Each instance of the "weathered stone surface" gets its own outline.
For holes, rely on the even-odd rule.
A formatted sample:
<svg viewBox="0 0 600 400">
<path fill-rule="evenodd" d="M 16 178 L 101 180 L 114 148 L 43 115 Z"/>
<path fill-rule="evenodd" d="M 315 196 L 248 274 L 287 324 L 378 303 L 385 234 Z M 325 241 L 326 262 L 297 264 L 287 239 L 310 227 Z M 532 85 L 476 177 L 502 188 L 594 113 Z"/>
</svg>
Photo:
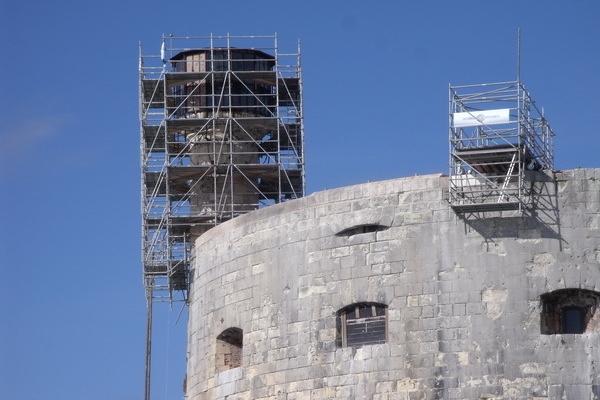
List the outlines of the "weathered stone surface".
<svg viewBox="0 0 600 400">
<path fill-rule="evenodd" d="M 559 171 L 545 179 L 547 197 L 538 199 L 536 212 L 521 216 L 509 213 L 465 219 L 454 214 L 445 200 L 447 178 L 437 174 L 364 184 L 320 192 L 298 200 L 252 212 L 211 229 L 196 241 L 194 273 L 190 304 L 187 393 L 188 399 L 387 399 L 598 399 L 600 395 L 600 331 L 576 335 L 541 335 L 540 330 L 540 294 L 564 288 L 600 289 L 600 169 Z M 336 347 L 336 310 L 360 300 L 388 304 L 388 342 L 356 349 Z M 216 337 L 230 326 L 243 329 L 242 367 L 218 373 L 215 363 Z M 390 225 L 390 229 L 346 237 L 334 236 L 338 231 L 360 224 Z"/>
</svg>

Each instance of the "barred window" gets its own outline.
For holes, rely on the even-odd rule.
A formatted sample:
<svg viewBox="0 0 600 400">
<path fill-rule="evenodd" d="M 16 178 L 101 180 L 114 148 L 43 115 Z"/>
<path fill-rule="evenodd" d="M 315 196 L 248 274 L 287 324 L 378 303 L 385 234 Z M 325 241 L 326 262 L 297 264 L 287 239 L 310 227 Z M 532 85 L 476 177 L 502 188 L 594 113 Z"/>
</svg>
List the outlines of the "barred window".
<svg viewBox="0 0 600 400">
<path fill-rule="evenodd" d="M 600 304 L 600 293 L 594 291 L 581 289 L 562 289 L 541 295 L 542 311 L 540 322 L 540 329 L 542 334 L 581 334 L 590 331 L 597 331 L 600 323 L 600 317 L 596 311 Z"/>
<path fill-rule="evenodd" d="M 385 343 L 387 336 L 387 306 L 383 304 L 373 303 L 357 303 L 345 307 L 337 312 L 337 336 L 336 340 L 339 347 L 359 347 L 365 345 Z"/>
<path fill-rule="evenodd" d="M 229 369 L 236 368 L 241 366 L 243 343 L 243 331 L 238 328 L 228 328 L 221 333 L 217 338 L 216 357 L 216 369 L 218 373 Z"/>
</svg>

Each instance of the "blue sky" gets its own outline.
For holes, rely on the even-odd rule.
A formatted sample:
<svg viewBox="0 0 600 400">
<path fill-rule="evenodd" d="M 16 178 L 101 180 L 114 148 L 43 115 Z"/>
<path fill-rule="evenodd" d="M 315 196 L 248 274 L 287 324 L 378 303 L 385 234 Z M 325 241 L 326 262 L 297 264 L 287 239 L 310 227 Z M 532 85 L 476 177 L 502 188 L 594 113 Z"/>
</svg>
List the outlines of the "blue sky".
<svg viewBox="0 0 600 400">
<path fill-rule="evenodd" d="M 523 32 L 522 77 L 556 130 L 556 168 L 599 167 L 600 127 L 600 3 L 596 1 L 502 2 L 462 1 L 318 1 L 111 1 L 1 1 L 0 6 L 3 58 L 1 70 L 0 112 L 3 124 L 0 130 L 0 314 L 0 393 L 6 399 L 140 399 L 143 387 L 144 306 L 139 249 L 139 172 L 137 98 L 137 46 L 140 39 L 148 50 L 159 51 L 161 33 L 200 34 L 213 33 L 258 34 L 278 32 L 282 46 L 294 47 L 297 37 L 303 41 L 305 93 L 307 184 L 309 192 L 360 182 L 447 170 L 447 83 L 472 83 L 515 79 L 515 30 L 520 25 Z M 175 325 L 179 309 L 162 308 L 156 330 L 155 399 L 180 399 L 185 354 L 183 321 Z"/>
</svg>

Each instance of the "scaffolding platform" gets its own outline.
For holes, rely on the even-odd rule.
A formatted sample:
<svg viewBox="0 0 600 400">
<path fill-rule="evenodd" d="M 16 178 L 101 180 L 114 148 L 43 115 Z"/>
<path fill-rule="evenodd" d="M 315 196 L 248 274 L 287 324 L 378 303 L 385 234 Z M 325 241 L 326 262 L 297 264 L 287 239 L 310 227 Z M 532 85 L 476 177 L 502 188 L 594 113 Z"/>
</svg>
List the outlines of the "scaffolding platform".
<svg viewBox="0 0 600 400">
<path fill-rule="evenodd" d="M 500 211 L 515 211 L 520 209 L 520 203 L 515 201 L 505 201 L 507 202 L 495 203 L 489 203 L 481 202 L 469 204 L 467 203 L 455 205 L 452 208 L 458 213 L 464 214 L 473 213 L 497 212 Z"/>
<path fill-rule="evenodd" d="M 553 133 L 543 113 L 538 108 L 528 92 L 520 81 L 505 82 L 449 87 L 449 138 L 450 150 L 449 199 L 451 207 L 458 213 L 470 213 L 515 210 L 521 212 L 532 205 L 532 186 L 526 179 L 526 171 L 550 170 L 554 167 L 553 144 Z"/>
</svg>

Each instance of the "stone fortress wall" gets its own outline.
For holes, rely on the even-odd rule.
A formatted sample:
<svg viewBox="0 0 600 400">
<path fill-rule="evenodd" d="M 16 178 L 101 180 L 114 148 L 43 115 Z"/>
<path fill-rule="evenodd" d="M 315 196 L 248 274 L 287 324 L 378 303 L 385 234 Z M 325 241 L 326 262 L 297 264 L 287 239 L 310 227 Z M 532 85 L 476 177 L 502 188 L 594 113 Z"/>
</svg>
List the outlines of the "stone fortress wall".
<svg viewBox="0 0 600 400">
<path fill-rule="evenodd" d="M 521 217 L 515 215 L 459 217 L 447 206 L 447 177 L 438 174 L 390 180 L 329 190 L 246 214 L 215 227 L 197 239 L 189 313 L 187 385 L 187 399 L 375 399 L 600 399 L 600 331 L 594 303 L 589 310 L 585 334 L 547 334 L 542 327 L 558 322 L 542 315 L 547 311 L 541 299 L 544 294 L 588 293 L 593 297 L 600 291 L 600 169 L 579 169 L 538 175 L 543 189 L 534 214 Z M 338 311 L 349 305 L 364 302 L 386 305 L 386 343 L 341 347 L 339 341 Z M 229 360 L 222 355 L 222 343 L 217 338 L 240 332 L 241 348 Z M 360 233 L 360 226 L 376 224 L 378 231 Z M 351 227 L 350 234 L 335 235 Z"/>
</svg>

